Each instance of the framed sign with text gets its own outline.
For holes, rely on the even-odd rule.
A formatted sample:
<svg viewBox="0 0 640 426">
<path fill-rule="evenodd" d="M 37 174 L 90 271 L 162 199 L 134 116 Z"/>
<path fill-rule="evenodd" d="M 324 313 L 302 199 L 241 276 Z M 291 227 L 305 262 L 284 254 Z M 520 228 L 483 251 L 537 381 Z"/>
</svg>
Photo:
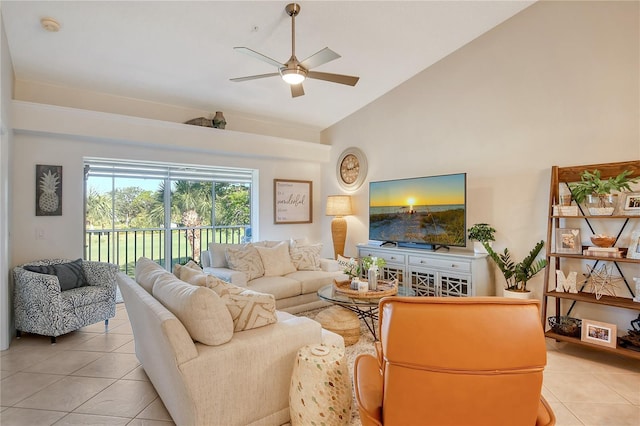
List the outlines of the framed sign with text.
<svg viewBox="0 0 640 426">
<path fill-rule="evenodd" d="M 281 224 L 312 223 L 312 181 L 274 179 L 274 224 Z"/>
</svg>

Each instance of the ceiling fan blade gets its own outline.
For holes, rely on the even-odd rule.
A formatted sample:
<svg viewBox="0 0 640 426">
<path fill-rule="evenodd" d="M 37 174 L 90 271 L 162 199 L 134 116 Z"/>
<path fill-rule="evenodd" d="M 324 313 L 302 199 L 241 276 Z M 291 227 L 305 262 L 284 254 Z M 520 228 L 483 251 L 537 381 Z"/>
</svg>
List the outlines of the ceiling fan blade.
<svg viewBox="0 0 640 426">
<path fill-rule="evenodd" d="M 270 74 L 265 74 L 249 76 L 236 78 L 231 78 L 230 81 L 237 82 L 241 82 L 245 81 L 258 79 L 271 77 L 281 75 L 278 73 L 268 73 Z"/>
<path fill-rule="evenodd" d="M 309 71 L 307 75 L 308 78 L 317 79 L 336 83 L 353 86 L 359 81 L 359 77 L 345 75 L 312 71 Z"/>
<path fill-rule="evenodd" d="M 285 66 L 285 65 L 279 62 L 260 53 L 246 47 L 234 47 L 234 50 L 246 54 L 262 61 L 270 64 L 278 68 Z"/>
<path fill-rule="evenodd" d="M 319 51 L 305 59 L 300 63 L 302 66 L 308 70 L 324 64 L 336 59 L 342 57 L 327 47 L 325 48 Z"/>
<path fill-rule="evenodd" d="M 305 94 L 302 83 L 295 85 L 291 85 L 291 94 L 293 98 L 304 95 Z"/>
</svg>

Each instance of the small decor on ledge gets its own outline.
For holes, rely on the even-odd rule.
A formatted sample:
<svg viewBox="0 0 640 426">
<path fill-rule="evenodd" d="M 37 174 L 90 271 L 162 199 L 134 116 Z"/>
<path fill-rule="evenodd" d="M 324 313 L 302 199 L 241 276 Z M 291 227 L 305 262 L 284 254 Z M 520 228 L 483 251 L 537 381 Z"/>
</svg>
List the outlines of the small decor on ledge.
<svg viewBox="0 0 640 426">
<path fill-rule="evenodd" d="M 622 347 L 632 350 L 636 351 L 640 351 L 640 313 L 637 319 L 630 321 L 632 328 L 628 330 L 628 334 L 624 336 L 618 338 L 618 344 Z"/>
<path fill-rule="evenodd" d="M 212 121 L 212 127 L 221 129 L 225 129 L 226 124 L 226 120 L 221 111 L 217 111 Z"/>
<path fill-rule="evenodd" d="M 213 119 L 208 119 L 204 117 L 200 117 L 189 120 L 184 123 L 185 124 L 195 125 L 205 127 L 217 128 L 221 129 L 225 129 L 226 124 L 226 120 L 221 111 L 217 111 Z"/>
</svg>

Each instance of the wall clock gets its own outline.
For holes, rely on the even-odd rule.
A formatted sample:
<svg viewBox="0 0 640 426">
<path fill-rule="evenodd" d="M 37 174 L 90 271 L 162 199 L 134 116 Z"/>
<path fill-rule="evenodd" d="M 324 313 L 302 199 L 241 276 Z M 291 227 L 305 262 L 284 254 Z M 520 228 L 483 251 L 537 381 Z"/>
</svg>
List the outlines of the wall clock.
<svg viewBox="0 0 640 426">
<path fill-rule="evenodd" d="M 345 189 L 350 190 L 354 190 L 359 188 L 365 180 L 367 172 L 367 162 L 366 157 L 360 149 L 353 147 L 349 147 L 338 157 L 336 172 L 339 184 Z"/>
</svg>

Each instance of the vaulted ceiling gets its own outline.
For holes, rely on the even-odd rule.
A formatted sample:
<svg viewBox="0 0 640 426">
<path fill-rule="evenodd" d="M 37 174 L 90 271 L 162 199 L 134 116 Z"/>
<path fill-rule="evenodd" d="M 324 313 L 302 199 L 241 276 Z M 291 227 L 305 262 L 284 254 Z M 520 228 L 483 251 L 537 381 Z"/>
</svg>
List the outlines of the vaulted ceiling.
<svg viewBox="0 0 640 426">
<path fill-rule="evenodd" d="M 296 21 L 296 56 L 301 60 L 326 47 L 343 56 L 314 70 L 360 76 L 355 87 L 315 80 L 304 81 L 305 96 L 292 98 L 288 85 L 278 77 L 235 83 L 229 78 L 276 72 L 275 67 L 233 50 L 233 46 L 245 46 L 284 63 L 291 54 L 291 19 L 285 12 L 286 1 L 21 1 L 3 0 L 0 4 L 16 79 L 27 82 L 32 81 L 210 111 L 232 111 L 276 121 L 291 122 L 321 130 L 346 117 L 530 5 L 532 1 L 303 1 Z M 54 18 L 60 25 L 59 32 L 47 32 L 39 22 L 44 16 Z"/>
</svg>

